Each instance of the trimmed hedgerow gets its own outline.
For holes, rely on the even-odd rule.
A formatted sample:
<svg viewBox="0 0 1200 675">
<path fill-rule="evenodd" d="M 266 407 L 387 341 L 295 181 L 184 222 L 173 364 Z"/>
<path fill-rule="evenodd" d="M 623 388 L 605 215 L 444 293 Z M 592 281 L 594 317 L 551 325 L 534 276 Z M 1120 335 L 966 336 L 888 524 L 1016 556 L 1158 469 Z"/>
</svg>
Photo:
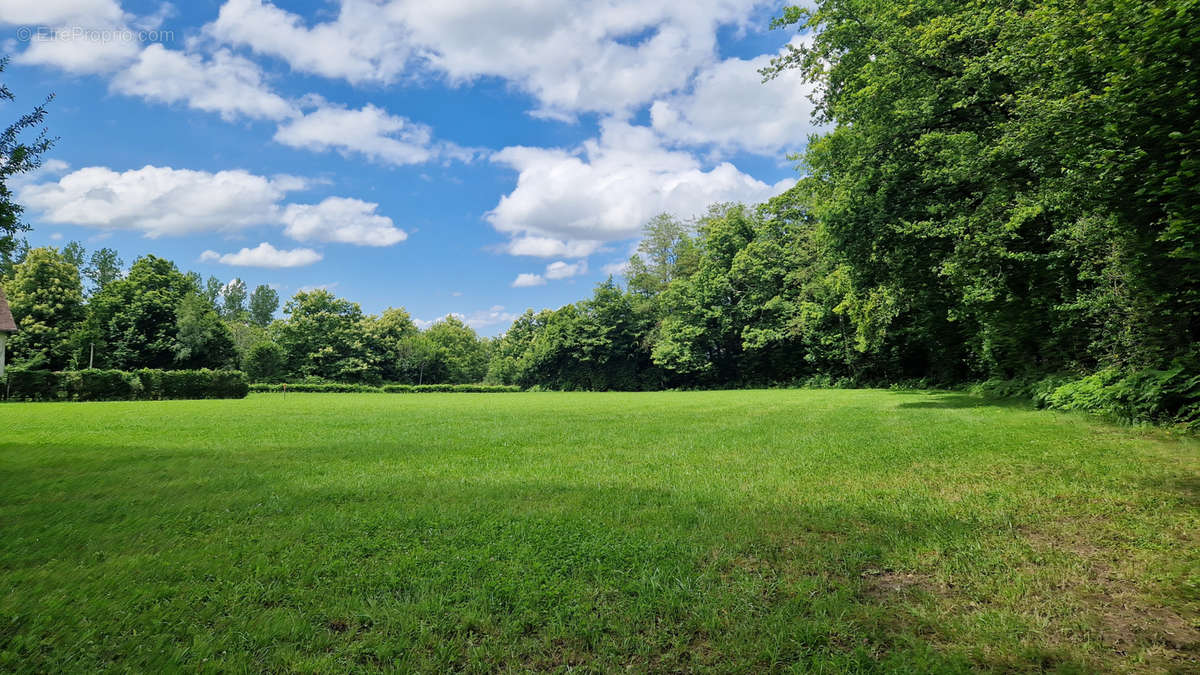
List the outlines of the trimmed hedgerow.
<svg viewBox="0 0 1200 675">
<path fill-rule="evenodd" d="M 164 371 L 144 369 L 132 372 L 113 370 L 52 371 L 11 369 L 6 374 L 3 390 L 6 399 L 16 401 L 51 401 L 56 400 L 79 401 L 183 399 L 244 398 L 249 391 L 249 384 L 244 373 L 239 371 L 207 370 Z"/>
<path fill-rule="evenodd" d="M 249 386 L 251 391 L 259 393 L 351 393 L 506 393 L 523 391 L 516 385 L 448 384 L 414 385 L 402 384 L 391 384 L 380 387 L 366 385 L 333 383 L 292 383 L 288 384 L 256 383 Z"/>
</svg>

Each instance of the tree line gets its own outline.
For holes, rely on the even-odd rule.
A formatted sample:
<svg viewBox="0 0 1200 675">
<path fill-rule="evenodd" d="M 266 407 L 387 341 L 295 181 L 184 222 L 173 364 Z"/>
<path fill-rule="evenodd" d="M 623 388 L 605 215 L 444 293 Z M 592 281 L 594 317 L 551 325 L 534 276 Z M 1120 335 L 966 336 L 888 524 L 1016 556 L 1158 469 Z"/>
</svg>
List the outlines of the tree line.
<svg viewBox="0 0 1200 675">
<path fill-rule="evenodd" d="M 762 205 L 716 204 L 692 221 L 664 215 L 652 220 L 620 286 L 609 278 L 588 298 L 554 310 L 526 312 L 497 340 L 482 340 L 453 318 L 419 332 L 403 309 L 365 317 L 357 305 L 319 290 L 295 295 L 284 308 L 285 318 L 265 325 L 218 312 L 211 290 L 158 258 L 142 258 L 125 277 L 61 312 L 67 327 L 46 328 L 47 364 L 81 359 L 81 345 L 97 343 L 114 366 L 224 359 L 278 378 L 312 377 L 343 381 L 476 381 L 564 389 L 642 389 L 739 386 L 803 381 L 873 383 L 919 380 L 932 383 L 1095 376 L 1084 389 L 1159 387 L 1154 404 L 1200 413 L 1200 65 L 1196 63 L 1200 5 L 1189 0 L 918 0 L 901 4 L 861 0 L 819 0 L 813 9 L 787 8 L 774 26 L 806 33 L 762 73 L 767 78 L 795 69 L 814 87 L 815 118 L 824 127 L 795 159 L 802 174 L 794 188 Z M 44 250 L 36 257 L 65 270 L 60 277 L 72 290 L 70 254 Z M 25 307 L 18 281 L 14 309 Z"/>
<path fill-rule="evenodd" d="M 255 380 L 265 382 L 308 380 L 365 383 L 471 383 L 483 380 L 491 344 L 455 317 L 448 317 L 421 331 L 403 308 L 391 308 L 378 315 L 365 315 L 358 305 L 322 289 L 299 291 L 283 307 L 283 319 L 275 318 L 281 304 L 278 292 L 263 284 L 248 292 L 246 283 L 237 277 L 227 282 L 180 270 L 173 262 L 149 254 L 138 259 L 126 271 L 116 251 L 104 247 L 87 256 L 82 246 L 72 241 L 60 249 L 49 247 L 16 250 L 9 275 L 0 278 L 19 330 L 10 341 L 13 366 L 30 370 L 135 369 L 244 369 Z"/>
</svg>

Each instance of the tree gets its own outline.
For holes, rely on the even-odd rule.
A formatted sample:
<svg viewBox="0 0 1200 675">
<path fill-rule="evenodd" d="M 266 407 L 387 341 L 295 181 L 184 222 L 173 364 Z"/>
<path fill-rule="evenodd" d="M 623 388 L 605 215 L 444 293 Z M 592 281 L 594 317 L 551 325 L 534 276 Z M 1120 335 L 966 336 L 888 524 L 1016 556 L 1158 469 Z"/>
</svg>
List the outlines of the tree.
<svg viewBox="0 0 1200 675">
<path fill-rule="evenodd" d="M 224 285 L 216 276 L 209 276 L 204 285 L 203 294 L 208 303 L 215 308 L 224 316 L 224 313 L 220 305 L 221 296 Z"/>
<path fill-rule="evenodd" d="M 448 316 L 433 324 L 425 331 L 425 335 L 437 350 L 437 358 L 431 380 L 436 382 L 463 383 L 481 382 L 487 370 L 487 350 L 473 329 L 454 316 Z"/>
<path fill-rule="evenodd" d="M 398 380 L 405 380 L 411 383 L 420 385 L 425 383 L 427 374 L 436 363 L 439 353 L 438 348 L 425 333 L 418 332 L 404 336 L 396 346 L 396 368 L 399 375 Z"/>
<path fill-rule="evenodd" d="M 283 348 L 274 342 L 261 342 L 251 347 L 244 360 L 244 369 L 249 377 L 254 382 L 276 382 L 284 378 L 285 366 L 285 354 Z"/>
<path fill-rule="evenodd" d="M 627 274 L 629 290 L 647 297 L 655 296 L 664 291 L 673 279 L 688 276 L 695 268 L 698 253 L 691 228 L 669 214 L 665 213 L 652 218 L 644 227 L 642 239 L 635 254 L 631 257 Z"/>
<path fill-rule="evenodd" d="M 370 365 L 362 323 L 363 315 L 358 304 L 336 297 L 326 289 L 299 292 L 284 306 L 285 319 L 272 323 L 271 330 L 274 340 L 283 348 L 287 356 L 287 370 L 289 375 L 303 377 L 314 376 L 337 381 L 360 382 L 371 380 L 374 372 Z"/>
<path fill-rule="evenodd" d="M 49 247 L 32 249 L 24 260 L 16 267 L 13 279 L 7 290 L 10 307 L 19 331 L 10 339 L 14 362 L 31 368 L 62 369 L 67 367 L 71 356 L 71 335 L 85 318 L 82 289 L 77 268 L 55 249 Z"/>
<path fill-rule="evenodd" d="M 388 308 L 379 316 L 368 316 L 363 319 L 363 329 L 372 358 L 373 365 L 382 380 L 396 382 L 406 380 L 406 375 L 400 364 L 400 343 L 419 332 L 405 308 Z"/>
<path fill-rule="evenodd" d="M 91 283 L 91 294 L 94 295 L 103 291 L 109 284 L 120 279 L 124 263 L 114 249 L 108 248 L 100 248 L 93 252 L 84 273 Z"/>
<path fill-rule="evenodd" d="M 274 318 L 275 313 L 279 307 L 279 296 L 275 290 L 266 285 L 257 285 L 250 296 L 249 303 L 250 318 L 253 323 L 264 328 L 269 325 Z"/>
<path fill-rule="evenodd" d="M 52 147 L 54 141 L 43 126 L 49 104 L 54 98 L 50 95 L 30 112 L 23 115 L 0 132 L 0 192 L 0 277 L 8 277 L 19 260 L 17 254 L 22 241 L 20 235 L 31 228 L 20 220 L 24 209 L 15 202 L 8 183 L 11 178 L 33 171 L 41 166 L 44 154 Z M 15 101 L 15 95 L 0 82 L 0 101 Z M 0 58 L 0 75 L 8 64 L 8 58 Z M 37 130 L 32 139 L 22 140 L 26 131 Z"/>
<path fill-rule="evenodd" d="M 235 278 L 222 288 L 222 311 L 225 318 L 233 320 L 241 320 L 246 312 L 245 305 L 247 294 L 246 283 L 239 278 Z"/>
<path fill-rule="evenodd" d="M 233 367 L 237 357 L 230 332 L 206 299 L 193 290 L 183 297 L 177 310 L 177 330 L 175 344 L 175 360 L 179 367 L 188 369 L 207 368 L 219 369 Z"/>
<path fill-rule="evenodd" d="M 82 272 L 84 268 L 86 260 L 86 251 L 82 245 L 76 241 L 72 241 L 64 245 L 61 252 L 63 259 L 71 264 Z"/>
<path fill-rule="evenodd" d="M 184 297 L 193 291 L 191 284 L 172 262 L 149 254 L 135 261 L 127 277 L 110 283 L 92 298 L 91 308 L 105 349 L 96 352 L 97 366 L 130 370 L 140 368 L 171 368 L 176 359 L 177 311 Z"/>
</svg>

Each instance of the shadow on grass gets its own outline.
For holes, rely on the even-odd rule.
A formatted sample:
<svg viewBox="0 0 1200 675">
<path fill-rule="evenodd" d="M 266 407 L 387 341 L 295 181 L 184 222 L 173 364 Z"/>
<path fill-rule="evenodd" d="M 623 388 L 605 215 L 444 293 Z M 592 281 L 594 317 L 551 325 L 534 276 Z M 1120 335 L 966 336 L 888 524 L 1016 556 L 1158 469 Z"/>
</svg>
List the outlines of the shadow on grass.
<svg viewBox="0 0 1200 675">
<path fill-rule="evenodd" d="M 901 589 L 889 562 L 923 549 L 971 550 L 1002 528 L 924 498 L 831 497 L 770 506 L 693 492 L 623 486 L 597 487 L 529 477 L 519 481 L 372 476 L 369 467 L 352 475 L 265 470 L 258 481 L 216 460 L 162 474 L 117 465 L 73 479 L 20 470 L 6 477 L 27 488 L 59 481 L 61 502 L 22 504 L 0 485 L 0 503 L 16 508 L 0 524 L 0 535 L 21 549 L 0 554 L 0 582 L 14 589 L 3 606 L 7 613 L 33 618 L 0 634 L 0 649 L 41 670 L 106 664 L 140 670 L 205 663 L 231 670 L 332 669 L 366 663 L 424 670 L 514 669 L 767 670 L 784 667 L 841 672 L 887 669 L 959 670 L 972 664 L 933 648 L 942 626 L 915 618 L 911 584 Z M 1085 665 L 1047 651 L 1030 656 L 1026 666 Z M 56 590 L 65 587 L 81 598 L 105 598 L 105 603 L 56 604 Z M 86 627 L 109 636 L 102 642 L 75 644 L 68 639 Z M 184 652 L 144 650 L 145 643 L 192 646 Z M 284 612 L 295 622 L 278 628 L 265 618 Z M 185 471 L 206 476 L 182 489 L 178 480 Z"/>
<path fill-rule="evenodd" d="M 924 392 L 929 396 L 930 400 L 900 403 L 895 407 L 903 409 L 966 409 L 990 407 L 1013 409 L 1033 409 L 1029 402 L 1019 399 L 999 399 L 987 398 L 952 392 L 940 393 L 934 393 Z"/>
</svg>

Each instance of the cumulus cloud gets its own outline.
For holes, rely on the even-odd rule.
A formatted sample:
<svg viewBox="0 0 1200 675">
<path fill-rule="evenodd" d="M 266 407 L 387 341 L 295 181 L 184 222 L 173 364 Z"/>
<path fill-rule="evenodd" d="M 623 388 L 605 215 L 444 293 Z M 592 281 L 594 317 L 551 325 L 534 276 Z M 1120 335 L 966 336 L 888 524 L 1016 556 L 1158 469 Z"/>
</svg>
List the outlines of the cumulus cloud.
<svg viewBox="0 0 1200 675">
<path fill-rule="evenodd" d="M 544 277 L 538 274 L 528 273 L 520 273 L 510 285 L 514 288 L 521 288 L 545 285 L 546 281 Z"/>
<path fill-rule="evenodd" d="M 789 188 L 795 181 L 787 180 L 771 185 L 755 179 L 725 161 L 706 171 L 691 153 L 666 149 L 652 130 L 611 119 L 602 123 L 601 136 L 574 150 L 528 147 L 508 147 L 493 155 L 492 160 L 518 170 L 517 186 L 485 216 L 496 229 L 513 237 L 507 250 L 535 254 L 563 255 L 570 246 L 587 249 L 584 243 L 616 241 L 636 236 L 651 217 L 664 211 L 688 218 L 711 203 L 725 201 L 760 202 Z M 562 242 L 561 249 L 551 242 Z"/>
<path fill-rule="evenodd" d="M 391 218 L 377 214 L 378 204 L 350 198 L 330 197 L 315 205 L 299 204 L 289 205 L 282 214 L 286 235 L 298 240 L 347 243 L 368 246 L 388 246 L 404 241 L 408 235 L 395 226 Z"/>
<path fill-rule="evenodd" d="M 279 127 L 273 140 L 288 146 L 318 151 L 336 150 L 344 154 L 357 153 L 374 160 L 399 165 L 423 163 L 434 157 L 435 152 L 432 146 L 432 132 L 429 127 L 389 113 L 381 108 L 369 104 L 356 110 L 330 105 L 323 105 L 312 111 Z"/>
<path fill-rule="evenodd" d="M 306 188 L 309 182 L 294 176 L 263 177 L 239 169 L 213 173 L 166 167 L 147 166 L 140 169 L 118 172 L 106 167 L 86 167 L 50 181 L 18 184 L 16 191 L 20 202 L 40 213 L 41 220 L 48 223 L 80 225 L 102 229 L 139 231 L 149 237 L 231 231 L 257 225 L 282 225 L 286 235 L 301 241 L 345 243 L 369 246 L 389 246 L 406 240 L 407 234 L 395 226 L 391 218 L 377 213 L 378 204 L 345 197 L 329 197 L 316 204 L 283 204 L 286 193 Z M 252 251 L 264 255 L 269 253 L 264 243 Z"/>
<path fill-rule="evenodd" d="M 573 263 L 569 263 L 562 261 L 557 261 L 547 265 L 544 276 L 547 279 L 555 280 L 568 278 L 586 273 L 588 268 L 586 259 Z"/>
<path fill-rule="evenodd" d="M 539 101 L 539 112 L 551 116 L 569 116 L 581 111 L 620 111 L 649 101 L 652 96 L 681 88 L 696 69 L 715 59 L 717 29 L 729 25 L 745 25 L 762 0 L 695 0 L 683 8 L 674 0 L 529 0 L 518 3 L 498 3 L 488 0 L 431 3 L 424 0 L 342 0 L 336 19 L 308 26 L 301 17 L 262 0 L 228 0 L 207 30 L 214 38 L 286 60 L 294 70 L 356 82 L 392 82 L 407 71 L 430 70 L 456 83 L 483 77 L 501 77 L 533 95 Z"/>
<path fill-rule="evenodd" d="M 265 83 L 261 70 L 255 63 L 222 49 L 208 58 L 165 48 L 159 44 L 152 44 L 141 51 L 135 62 L 114 77 L 110 85 L 114 91 L 165 103 L 183 103 L 194 109 L 219 113 L 223 118 L 230 119 L 240 116 L 259 119 L 280 120 L 296 116 L 298 112 L 292 103 L 271 91 Z"/>
<path fill-rule="evenodd" d="M 478 310 L 469 314 L 458 312 L 450 312 L 433 320 L 425 320 L 414 317 L 413 322 L 419 329 L 424 330 L 436 323 L 450 317 L 457 318 L 465 324 L 477 331 L 482 331 L 500 326 L 506 326 L 514 321 L 519 315 L 507 311 L 503 305 L 496 305 L 486 310 Z"/>
<path fill-rule="evenodd" d="M 115 25 L 124 22 L 125 14 L 116 0 L 0 0 L 0 23 L 16 25 L 56 26 L 79 24 L 88 26 Z"/>
<path fill-rule="evenodd" d="M 553 238 L 537 236 L 521 236 L 509 241 L 503 248 L 508 254 L 546 258 L 555 257 L 567 257 L 574 258 L 587 256 L 602 246 L 603 242 L 592 240 L 573 241 L 569 242 Z"/>
<path fill-rule="evenodd" d="M 283 250 L 277 249 L 267 242 L 263 242 L 254 248 L 242 248 L 239 252 L 222 254 L 211 250 L 204 251 L 199 258 L 201 262 L 218 262 L 225 265 L 268 268 L 285 268 L 306 266 L 322 260 L 322 255 L 312 249 L 300 248 L 289 250 Z"/>
<path fill-rule="evenodd" d="M 0 24 L 19 25 L 36 27 L 30 37 L 28 46 L 14 57 L 14 61 L 21 64 L 53 66 L 72 73 L 81 74 L 110 72 L 135 58 L 140 47 L 127 33 L 127 22 L 131 19 L 114 0 L 59 0 L 36 2 L 28 0 L 0 0 Z"/>
<path fill-rule="evenodd" d="M 18 193 L 20 201 L 29 208 L 39 211 L 44 222 L 85 226 L 103 229 L 139 231 L 150 237 L 236 230 L 247 226 L 278 222 L 279 203 L 288 191 L 299 189 L 305 184 L 301 179 L 285 176 L 269 178 L 238 170 L 209 172 L 151 166 L 120 172 L 99 166 L 82 168 L 53 181 L 22 186 Z"/>
<path fill-rule="evenodd" d="M 217 20 L 205 28 L 208 33 L 229 43 L 249 46 L 256 53 L 282 58 L 298 71 L 357 82 L 370 81 L 389 82 L 402 71 L 411 53 L 404 31 L 390 18 L 386 6 L 363 0 L 346 0 L 341 3 L 337 19 L 308 28 L 301 17 L 260 0 L 229 0 L 221 7 Z"/>
<path fill-rule="evenodd" d="M 617 261 L 607 264 L 602 267 L 602 270 L 605 274 L 615 276 L 624 276 L 629 271 L 629 263 L 627 259 L 623 261 Z"/>
<path fill-rule="evenodd" d="M 758 70 L 768 66 L 773 55 L 765 54 L 753 59 L 729 58 L 702 70 L 696 77 L 691 91 L 656 100 L 651 107 L 652 126 L 662 136 L 675 142 L 695 145 L 710 144 L 727 151 L 743 150 L 765 155 L 778 155 L 803 148 L 809 134 L 817 130 L 811 118 L 813 105 L 809 97 L 814 91 L 813 85 L 805 83 L 798 71 L 792 70 L 764 83 Z"/>
</svg>

